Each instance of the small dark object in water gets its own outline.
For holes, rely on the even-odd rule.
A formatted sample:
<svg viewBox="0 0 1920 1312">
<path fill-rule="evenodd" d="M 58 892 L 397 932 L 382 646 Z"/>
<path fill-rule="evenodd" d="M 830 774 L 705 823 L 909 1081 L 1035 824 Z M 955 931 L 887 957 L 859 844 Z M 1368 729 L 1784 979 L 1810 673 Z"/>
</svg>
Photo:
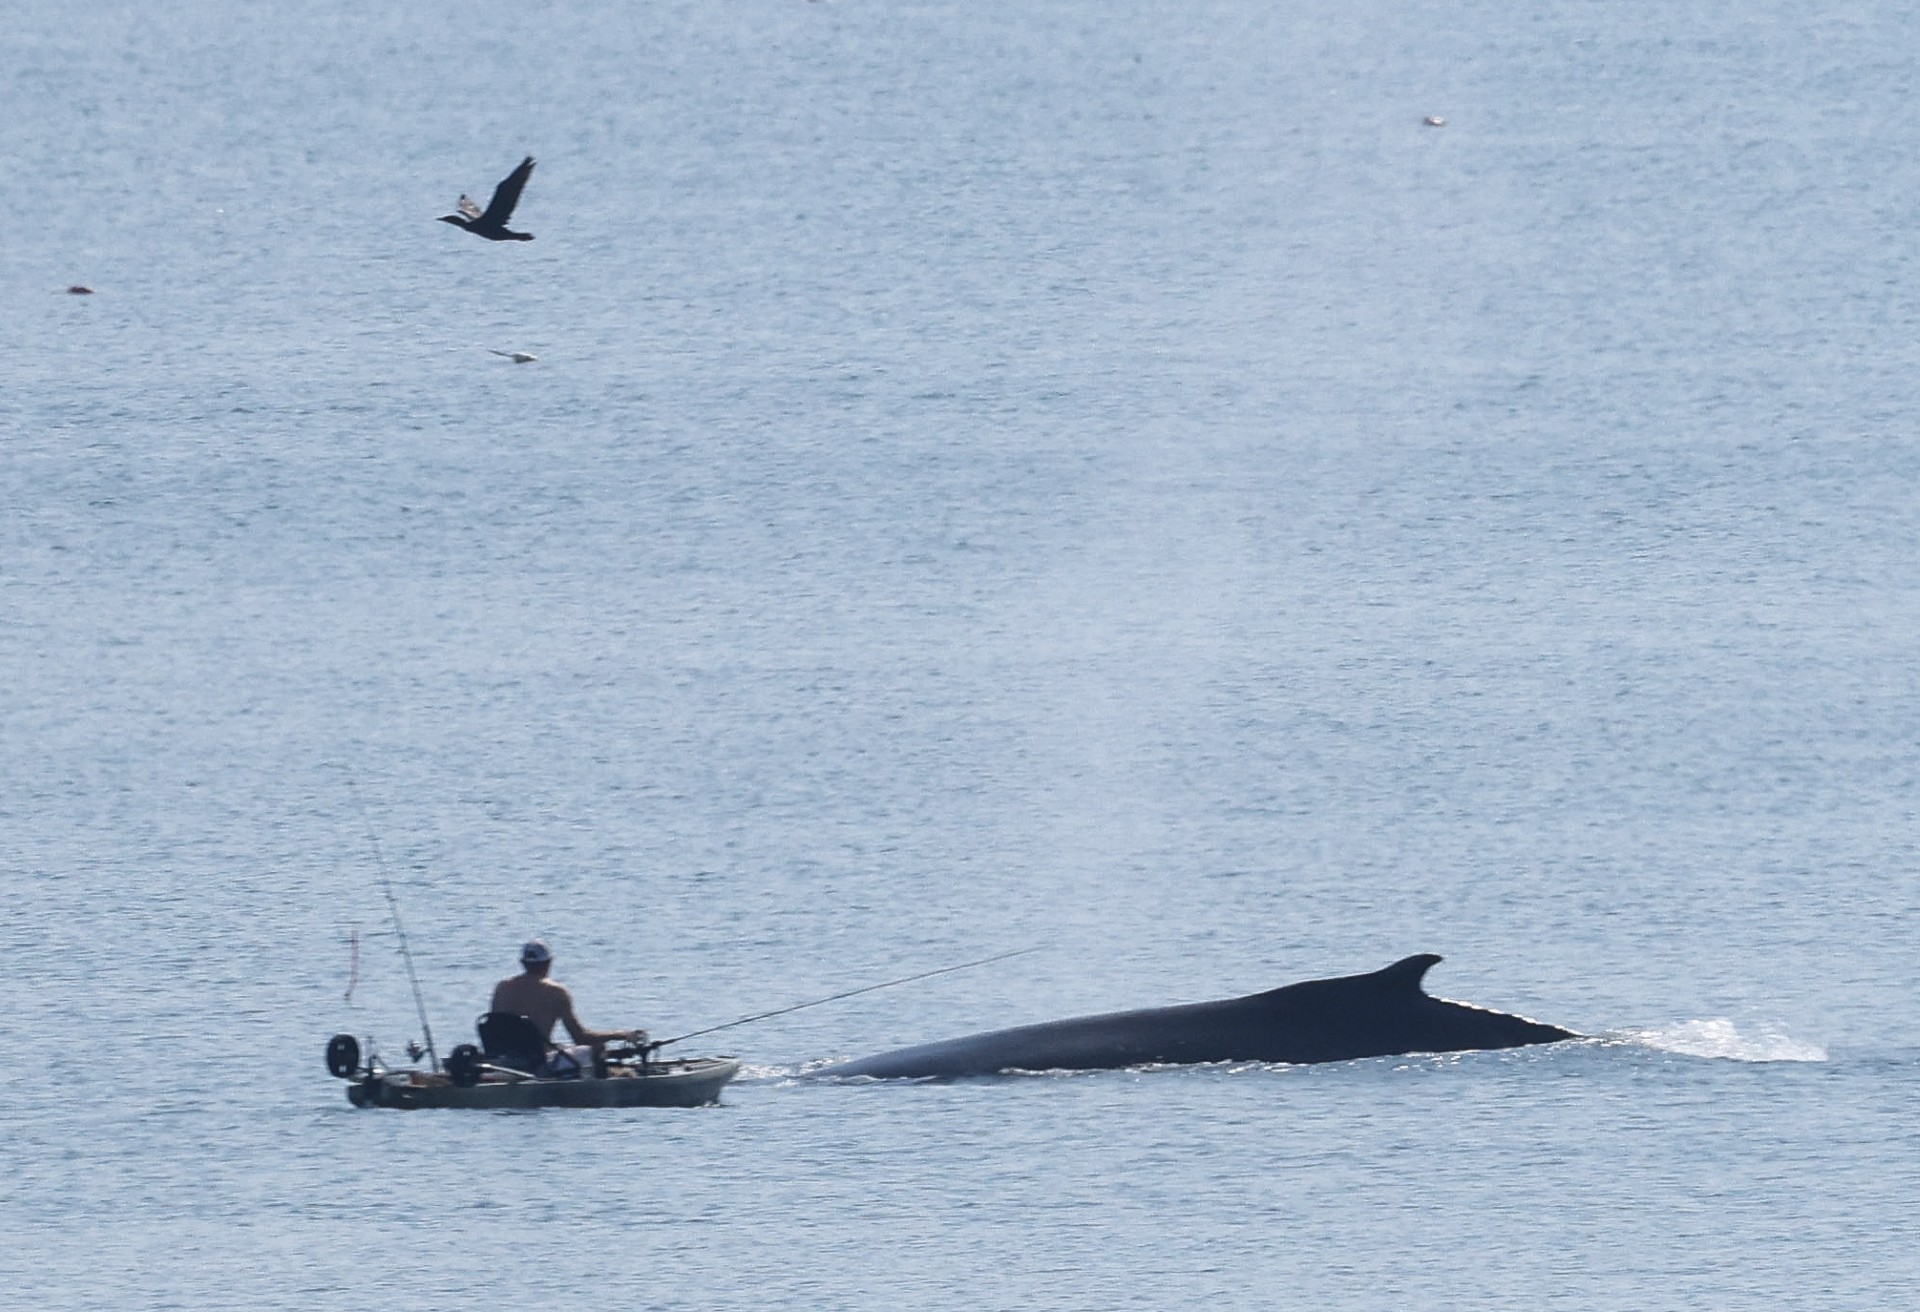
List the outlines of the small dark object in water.
<svg viewBox="0 0 1920 1312">
<path fill-rule="evenodd" d="M 535 165 L 534 157 L 528 155 L 517 168 L 497 186 L 484 212 L 468 195 L 462 194 L 458 203 L 459 213 L 440 217 L 439 221 L 450 223 L 491 241 L 532 241 L 532 234 L 512 231 L 505 226 L 517 203 Z"/>
<path fill-rule="evenodd" d="M 538 357 L 532 353 L 518 350 L 512 351 L 504 351 L 488 347 L 490 353 L 507 358 L 516 363 L 525 363 L 537 361 Z"/>
<path fill-rule="evenodd" d="M 80 284 L 75 284 L 70 286 L 66 289 L 69 294 L 76 295 L 90 295 L 94 294 L 94 289 L 89 286 Z"/>
</svg>

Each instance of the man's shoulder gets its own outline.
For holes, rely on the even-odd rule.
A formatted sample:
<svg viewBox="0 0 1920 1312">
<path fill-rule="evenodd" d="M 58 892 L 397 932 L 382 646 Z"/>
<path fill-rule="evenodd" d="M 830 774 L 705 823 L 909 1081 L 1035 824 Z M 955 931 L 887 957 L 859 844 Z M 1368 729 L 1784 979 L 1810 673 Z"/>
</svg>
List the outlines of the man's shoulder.
<svg viewBox="0 0 1920 1312">
<path fill-rule="evenodd" d="M 517 999 L 522 1000 L 546 994 L 548 985 L 541 981 L 532 981 L 523 976 L 511 976 L 500 981 L 494 986 L 493 995 L 495 999 Z"/>
</svg>

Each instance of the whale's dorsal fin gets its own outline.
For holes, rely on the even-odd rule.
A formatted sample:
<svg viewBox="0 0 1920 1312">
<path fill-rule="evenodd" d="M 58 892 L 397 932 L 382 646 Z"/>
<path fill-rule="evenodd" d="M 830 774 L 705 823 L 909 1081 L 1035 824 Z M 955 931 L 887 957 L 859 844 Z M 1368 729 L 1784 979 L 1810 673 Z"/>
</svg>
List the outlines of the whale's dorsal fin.
<svg viewBox="0 0 1920 1312">
<path fill-rule="evenodd" d="M 1274 989 L 1249 998 L 1263 1000 L 1293 998 L 1303 992 L 1313 992 L 1328 989 L 1368 991 L 1376 1001 L 1383 1000 L 1380 995 L 1426 997 L 1422 982 L 1426 973 L 1444 958 L 1436 954 L 1427 953 L 1410 956 L 1377 971 L 1329 979 L 1308 980 Z"/>
<path fill-rule="evenodd" d="M 1374 977 L 1384 986 L 1393 989 L 1424 993 L 1422 982 L 1426 973 L 1444 958 L 1436 954 L 1424 953 L 1407 957 L 1375 973 Z"/>
</svg>

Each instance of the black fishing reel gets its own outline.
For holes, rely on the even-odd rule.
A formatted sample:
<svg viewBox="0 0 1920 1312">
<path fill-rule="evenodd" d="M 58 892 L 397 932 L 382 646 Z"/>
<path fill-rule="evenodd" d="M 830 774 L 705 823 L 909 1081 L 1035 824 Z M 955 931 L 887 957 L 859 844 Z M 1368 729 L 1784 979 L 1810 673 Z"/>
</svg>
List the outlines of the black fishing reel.
<svg viewBox="0 0 1920 1312">
<path fill-rule="evenodd" d="M 361 1051 L 357 1040 L 349 1034 L 341 1033 L 334 1036 L 329 1040 L 326 1049 L 326 1062 L 329 1073 L 337 1078 L 345 1080 L 356 1078 L 361 1072 Z"/>
<path fill-rule="evenodd" d="M 635 1030 L 631 1039 L 622 1041 L 620 1046 L 609 1045 L 605 1053 L 606 1058 L 620 1062 L 636 1062 L 642 1065 L 649 1064 L 654 1058 L 654 1054 L 662 1044 L 651 1040 L 646 1030 Z"/>
<path fill-rule="evenodd" d="M 449 1055 L 446 1065 L 448 1075 L 455 1087 L 470 1088 L 478 1084 L 483 1073 L 483 1054 L 477 1046 L 472 1044 L 462 1044 L 455 1047 Z"/>
</svg>

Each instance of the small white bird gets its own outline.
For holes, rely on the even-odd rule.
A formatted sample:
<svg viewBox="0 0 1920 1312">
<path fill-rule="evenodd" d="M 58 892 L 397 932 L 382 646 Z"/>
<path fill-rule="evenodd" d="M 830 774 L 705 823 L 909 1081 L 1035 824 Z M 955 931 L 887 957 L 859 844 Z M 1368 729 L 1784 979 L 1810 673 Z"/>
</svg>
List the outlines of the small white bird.
<svg viewBox="0 0 1920 1312">
<path fill-rule="evenodd" d="M 491 353 L 507 358 L 516 363 L 525 363 L 537 361 L 538 357 L 531 353 L 523 351 L 505 351 L 489 348 Z"/>
<path fill-rule="evenodd" d="M 1432 127 L 1442 127 L 1446 125 L 1446 121 L 1443 117 L 1436 115 L 1425 117 L 1423 121 L 1424 125 Z"/>
</svg>

